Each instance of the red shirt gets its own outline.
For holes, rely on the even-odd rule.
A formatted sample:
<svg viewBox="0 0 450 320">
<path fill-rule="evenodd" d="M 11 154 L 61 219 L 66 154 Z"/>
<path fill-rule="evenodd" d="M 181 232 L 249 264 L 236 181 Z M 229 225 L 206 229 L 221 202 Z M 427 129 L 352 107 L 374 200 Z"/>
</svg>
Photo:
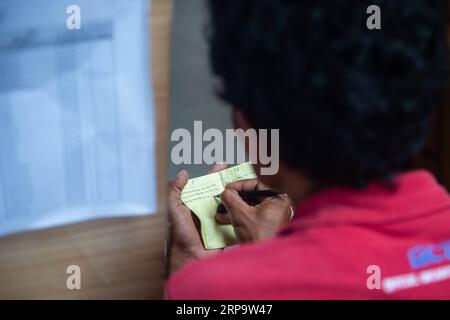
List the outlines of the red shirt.
<svg viewBox="0 0 450 320">
<path fill-rule="evenodd" d="M 173 275 L 167 283 L 167 294 L 170 299 L 414 299 L 450 299 L 450 196 L 427 171 L 415 171 L 398 176 L 390 188 L 374 182 L 361 191 L 348 188 L 333 188 L 317 193 L 300 204 L 291 223 L 273 239 L 258 243 L 242 245 L 206 259 L 191 262 Z"/>
</svg>

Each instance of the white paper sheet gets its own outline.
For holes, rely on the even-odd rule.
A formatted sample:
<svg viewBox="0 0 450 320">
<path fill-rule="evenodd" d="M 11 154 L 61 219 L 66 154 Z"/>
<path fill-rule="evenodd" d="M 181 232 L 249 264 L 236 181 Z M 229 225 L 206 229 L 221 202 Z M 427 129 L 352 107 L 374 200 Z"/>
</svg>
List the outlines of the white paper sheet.
<svg viewBox="0 0 450 320">
<path fill-rule="evenodd" d="M 81 29 L 68 30 L 66 26 L 66 8 L 75 2 L 63 0 L 1 0 L 0 5 L 0 235 L 103 217 L 148 214 L 156 211 L 155 141 L 153 103 L 149 72 L 148 0 L 76 0 L 81 10 Z"/>
</svg>

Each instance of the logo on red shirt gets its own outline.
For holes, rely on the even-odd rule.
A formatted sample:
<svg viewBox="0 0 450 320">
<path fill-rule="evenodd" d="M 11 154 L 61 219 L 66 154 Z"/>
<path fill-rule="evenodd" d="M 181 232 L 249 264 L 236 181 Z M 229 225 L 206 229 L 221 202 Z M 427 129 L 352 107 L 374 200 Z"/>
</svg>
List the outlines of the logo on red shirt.
<svg viewBox="0 0 450 320">
<path fill-rule="evenodd" d="M 427 267 L 433 265 L 439 264 L 443 262 L 450 261 L 450 240 L 441 243 L 435 244 L 418 245 L 409 249 L 407 254 L 408 258 L 410 264 L 413 269 L 417 269 Z"/>
</svg>

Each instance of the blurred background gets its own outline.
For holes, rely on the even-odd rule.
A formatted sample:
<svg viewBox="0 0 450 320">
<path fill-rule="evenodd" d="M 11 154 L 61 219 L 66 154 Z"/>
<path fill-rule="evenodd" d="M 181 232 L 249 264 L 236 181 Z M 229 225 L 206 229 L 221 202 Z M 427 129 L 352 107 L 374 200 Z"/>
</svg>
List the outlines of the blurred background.
<svg viewBox="0 0 450 320">
<path fill-rule="evenodd" d="M 170 80 L 169 133 L 169 138 L 174 129 L 185 128 L 192 132 L 194 120 L 203 120 L 203 130 L 210 128 L 215 128 L 219 129 L 232 128 L 230 113 L 230 109 L 214 95 L 213 79 L 208 62 L 205 29 L 207 25 L 206 2 L 202 0 L 175 0 L 173 9 L 171 43 Z M 204 175 L 210 165 L 174 165 L 170 159 L 170 151 L 177 142 L 173 143 L 169 141 L 168 151 L 169 166 L 168 171 L 169 178 L 175 177 L 181 169 L 187 169 L 191 177 Z"/>
</svg>

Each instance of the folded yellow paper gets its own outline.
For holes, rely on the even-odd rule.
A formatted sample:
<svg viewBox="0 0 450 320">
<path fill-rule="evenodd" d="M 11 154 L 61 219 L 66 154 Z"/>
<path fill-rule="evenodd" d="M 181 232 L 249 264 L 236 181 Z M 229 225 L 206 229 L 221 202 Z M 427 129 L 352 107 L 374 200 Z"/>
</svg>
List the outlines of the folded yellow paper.
<svg viewBox="0 0 450 320">
<path fill-rule="evenodd" d="M 205 248 L 210 249 L 222 248 L 228 246 L 233 245 L 237 243 L 237 238 L 231 225 L 218 225 L 215 220 L 215 216 L 220 200 L 217 196 L 223 192 L 227 184 L 233 182 L 245 179 L 257 178 L 250 163 L 244 163 L 239 165 L 217 172 L 188 180 L 187 184 L 182 191 L 181 198 L 184 204 L 199 218 L 201 226 L 201 234 Z"/>
</svg>

